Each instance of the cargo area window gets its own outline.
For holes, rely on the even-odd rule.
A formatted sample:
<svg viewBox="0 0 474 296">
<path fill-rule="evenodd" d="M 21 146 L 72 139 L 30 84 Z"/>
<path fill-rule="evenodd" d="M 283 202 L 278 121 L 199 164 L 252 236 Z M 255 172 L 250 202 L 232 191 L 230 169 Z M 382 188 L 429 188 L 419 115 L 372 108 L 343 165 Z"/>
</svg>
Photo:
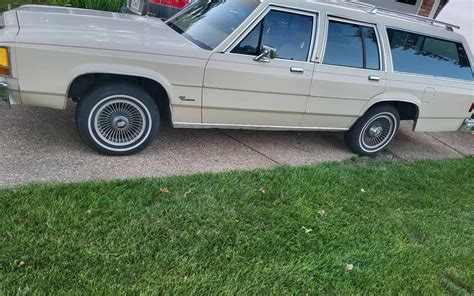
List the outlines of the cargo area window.
<svg viewBox="0 0 474 296">
<path fill-rule="evenodd" d="M 323 64 L 365 69 L 380 70 L 380 57 L 377 36 L 375 28 L 352 23 L 330 20 L 329 22 L 327 42 Z"/>
<path fill-rule="evenodd" d="M 286 60 L 307 61 L 311 45 L 314 17 L 307 15 L 298 14 L 275 10 L 271 10 L 235 48 L 230 52 L 232 53 L 256 56 L 260 54 L 264 45 L 276 49 L 277 58 Z"/>
<path fill-rule="evenodd" d="M 426 75 L 438 77 L 443 77 L 464 80 L 473 80 L 473 73 L 468 56 L 462 44 L 457 42 L 426 36 L 419 34 L 392 29 L 387 29 L 393 61 L 394 71 Z"/>
</svg>

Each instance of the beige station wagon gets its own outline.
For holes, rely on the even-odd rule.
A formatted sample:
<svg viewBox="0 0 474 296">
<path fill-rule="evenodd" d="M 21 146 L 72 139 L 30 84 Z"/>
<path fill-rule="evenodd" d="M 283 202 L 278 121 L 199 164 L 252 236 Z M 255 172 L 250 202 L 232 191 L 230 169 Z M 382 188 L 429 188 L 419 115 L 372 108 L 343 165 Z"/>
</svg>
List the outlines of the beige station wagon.
<svg viewBox="0 0 474 296">
<path fill-rule="evenodd" d="M 185 9 L 167 22 L 154 18 L 60 7 L 26 6 L 5 13 L 0 18 L 0 87 L 8 89 L 4 100 L 9 104 L 22 104 L 64 109 L 69 98 L 77 102 L 76 122 L 80 135 L 93 150 L 109 155 L 129 155 L 142 150 L 152 142 L 158 132 L 161 119 L 169 119 L 175 128 L 206 128 L 321 131 L 346 131 L 346 143 L 355 152 L 362 155 L 374 155 L 388 146 L 397 134 L 401 120 L 412 120 L 414 131 L 472 131 L 474 127 L 473 111 L 474 87 L 472 56 L 465 39 L 455 32 L 458 27 L 446 23 L 354 2 L 344 2 L 273 0 L 201 0 Z"/>
</svg>

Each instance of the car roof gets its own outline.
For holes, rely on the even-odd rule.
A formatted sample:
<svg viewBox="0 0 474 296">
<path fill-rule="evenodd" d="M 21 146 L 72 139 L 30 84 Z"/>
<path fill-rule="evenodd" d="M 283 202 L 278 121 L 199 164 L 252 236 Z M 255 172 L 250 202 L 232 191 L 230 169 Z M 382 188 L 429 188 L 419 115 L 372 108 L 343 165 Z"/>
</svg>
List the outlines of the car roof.
<svg viewBox="0 0 474 296">
<path fill-rule="evenodd" d="M 262 2 L 267 4 L 290 8 L 300 9 L 315 12 L 322 12 L 326 13 L 330 16 L 345 18 L 351 20 L 375 24 L 384 25 L 388 27 L 396 28 L 446 39 L 458 41 L 466 44 L 464 37 L 453 30 L 460 28 L 458 26 L 415 15 L 398 12 L 363 3 L 350 1 L 324 0 L 263 0 Z"/>
</svg>

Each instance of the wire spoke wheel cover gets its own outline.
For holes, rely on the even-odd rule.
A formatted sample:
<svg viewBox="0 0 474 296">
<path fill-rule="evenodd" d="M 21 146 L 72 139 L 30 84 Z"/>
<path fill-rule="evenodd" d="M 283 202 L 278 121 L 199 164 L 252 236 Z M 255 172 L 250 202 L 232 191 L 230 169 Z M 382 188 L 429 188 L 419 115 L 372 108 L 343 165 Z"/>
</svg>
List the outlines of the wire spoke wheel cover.
<svg viewBox="0 0 474 296">
<path fill-rule="evenodd" d="M 106 149 L 114 151 L 126 151 L 134 149 L 145 141 L 149 135 L 151 130 L 151 116 L 147 107 L 139 100 L 133 97 L 124 95 L 114 95 L 103 99 L 94 106 L 90 113 L 88 123 L 90 133 L 94 141 L 101 146 Z"/>
<path fill-rule="evenodd" d="M 397 126 L 398 124 L 396 117 L 390 112 L 382 113 L 376 115 L 369 120 L 362 129 L 359 138 L 359 144 L 363 150 L 370 153 L 379 151 L 386 147 L 390 143 L 394 136 L 398 128 Z"/>
</svg>

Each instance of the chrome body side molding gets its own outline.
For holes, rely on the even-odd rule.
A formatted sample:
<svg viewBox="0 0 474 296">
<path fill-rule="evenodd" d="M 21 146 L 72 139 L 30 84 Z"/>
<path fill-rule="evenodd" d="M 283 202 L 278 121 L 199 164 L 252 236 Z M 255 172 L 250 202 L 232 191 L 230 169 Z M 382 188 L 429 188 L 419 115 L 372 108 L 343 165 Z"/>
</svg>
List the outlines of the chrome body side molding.
<svg viewBox="0 0 474 296">
<path fill-rule="evenodd" d="M 336 128 L 314 127 L 304 127 L 282 126 L 256 125 L 230 124 L 222 124 L 200 123 L 176 122 L 172 123 L 174 128 L 181 128 L 204 129 L 232 129 L 255 130 L 280 131 L 346 131 L 350 128 Z"/>
</svg>

